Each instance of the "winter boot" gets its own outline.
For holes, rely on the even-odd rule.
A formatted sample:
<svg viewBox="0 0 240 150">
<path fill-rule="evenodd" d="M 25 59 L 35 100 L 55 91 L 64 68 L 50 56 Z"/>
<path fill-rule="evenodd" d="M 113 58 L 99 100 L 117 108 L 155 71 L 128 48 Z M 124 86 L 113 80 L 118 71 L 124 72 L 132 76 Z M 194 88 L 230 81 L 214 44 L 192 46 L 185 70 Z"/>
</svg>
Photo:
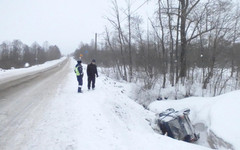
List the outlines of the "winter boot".
<svg viewBox="0 0 240 150">
<path fill-rule="evenodd" d="M 82 93 L 81 86 L 79 86 L 78 89 L 78 93 Z"/>
</svg>

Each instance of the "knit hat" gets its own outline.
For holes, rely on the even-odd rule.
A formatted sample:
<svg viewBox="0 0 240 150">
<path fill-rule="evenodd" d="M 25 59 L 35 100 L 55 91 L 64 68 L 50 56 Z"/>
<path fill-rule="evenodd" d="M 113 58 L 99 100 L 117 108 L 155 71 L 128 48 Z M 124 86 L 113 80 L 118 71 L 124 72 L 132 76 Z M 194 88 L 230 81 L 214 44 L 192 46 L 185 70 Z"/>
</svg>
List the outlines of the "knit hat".
<svg viewBox="0 0 240 150">
<path fill-rule="evenodd" d="M 79 64 L 83 61 L 80 60 L 78 60 L 77 63 Z"/>
<path fill-rule="evenodd" d="M 91 61 L 95 63 L 97 61 L 94 59 Z"/>
</svg>

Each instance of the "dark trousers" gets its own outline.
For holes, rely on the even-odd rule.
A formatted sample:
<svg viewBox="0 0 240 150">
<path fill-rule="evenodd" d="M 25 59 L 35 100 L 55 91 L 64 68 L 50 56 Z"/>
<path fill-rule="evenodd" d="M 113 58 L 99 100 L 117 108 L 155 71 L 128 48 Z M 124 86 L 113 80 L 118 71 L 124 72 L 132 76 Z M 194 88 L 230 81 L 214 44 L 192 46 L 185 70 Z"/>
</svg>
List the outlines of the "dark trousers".
<svg viewBox="0 0 240 150">
<path fill-rule="evenodd" d="M 83 76 L 77 76 L 78 84 L 78 92 L 81 92 L 82 84 L 83 84 L 82 77 Z"/>
<path fill-rule="evenodd" d="M 88 76 L 88 89 L 90 89 L 91 85 L 92 82 L 92 89 L 96 88 L 95 87 L 95 77 L 92 77 Z"/>
</svg>

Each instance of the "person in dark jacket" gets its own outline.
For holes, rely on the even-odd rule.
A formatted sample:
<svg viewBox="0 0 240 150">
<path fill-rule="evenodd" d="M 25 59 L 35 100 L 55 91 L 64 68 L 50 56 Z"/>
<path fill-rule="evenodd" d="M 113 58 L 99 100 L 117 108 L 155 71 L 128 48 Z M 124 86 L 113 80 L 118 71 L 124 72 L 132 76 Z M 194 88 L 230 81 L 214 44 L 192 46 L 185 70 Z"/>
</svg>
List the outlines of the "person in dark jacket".
<svg viewBox="0 0 240 150">
<path fill-rule="evenodd" d="M 90 64 L 88 64 L 87 69 L 88 83 L 88 90 L 90 90 L 91 84 L 92 82 L 92 89 L 96 88 L 95 87 L 95 76 L 99 77 L 98 76 L 98 75 L 96 63 L 95 59 L 94 58 Z"/>
<path fill-rule="evenodd" d="M 75 67 L 74 71 L 76 74 L 77 79 L 78 83 L 78 93 L 82 93 L 82 89 L 83 79 L 82 81 L 83 75 L 83 69 L 81 64 L 81 60 L 80 60 L 78 61 L 77 62 L 77 63 Z"/>
</svg>

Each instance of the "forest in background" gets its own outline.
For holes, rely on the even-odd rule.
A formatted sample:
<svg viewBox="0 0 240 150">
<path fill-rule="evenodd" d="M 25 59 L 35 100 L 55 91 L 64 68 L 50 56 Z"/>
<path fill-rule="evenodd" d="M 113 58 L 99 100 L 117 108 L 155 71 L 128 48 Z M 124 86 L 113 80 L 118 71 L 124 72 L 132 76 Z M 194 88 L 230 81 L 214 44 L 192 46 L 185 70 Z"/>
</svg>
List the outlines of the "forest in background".
<svg viewBox="0 0 240 150">
<path fill-rule="evenodd" d="M 51 45 L 47 42 L 44 42 L 43 46 L 41 46 L 36 42 L 35 42 L 30 46 L 27 45 L 23 43 L 19 40 L 15 40 L 11 42 L 3 42 L 0 46 L 0 68 L 5 69 L 16 68 L 20 68 L 25 67 L 25 64 L 29 64 L 26 66 L 38 65 L 36 64 L 41 64 L 47 61 L 58 59 L 61 57 L 61 53 L 59 49 L 56 45 Z"/>
<path fill-rule="evenodd" d="M 77 48 L 73 55 L 77 60 L 82 53 L 84 62 L 89 62 L 92 58 L 96 59 L 99 65 L 113 69 L 118 79 L 122 79 L 129 82 L 135 82 L 138 80 L 144 80 L 144 89 L 152 89 L 155 85 L 157 80 L 161 80 L 161 88 L 165 88 L 168 84 L 174 87 L 181 85 L 192 84 L 196 81 L 201 82 L 201 88 L 206 90 L 209 86 L 215 90 L 212 95 L 220 95 L 230 80 L 234 82 L 234 89 L 239 89 L 240 53 L 240 45 L 239 41 L 240 33 L 240 12 L 239 5 L 227 0 L 209 0 L 205 1 L 195 0 L 160 0 L 156 1 L 154 14 L 146 20 L 139 14 L 132 10 L 130 0 L 128 0 L 124 8 L 120 8 L 117 0 L 112 0 L 111 15 L 106 17 L 111 26 L 106 28 L 104 35 L 104 42 L 96 45 L 96 40 L 89 44 L 83 43 Z M 190 96 L 192 91 L 187 91 L 185 96 Z M 227 78 L 222 76 L 227 74 Z M 143 25 L 148 24 L 147 28 Z"/>
</svg>

